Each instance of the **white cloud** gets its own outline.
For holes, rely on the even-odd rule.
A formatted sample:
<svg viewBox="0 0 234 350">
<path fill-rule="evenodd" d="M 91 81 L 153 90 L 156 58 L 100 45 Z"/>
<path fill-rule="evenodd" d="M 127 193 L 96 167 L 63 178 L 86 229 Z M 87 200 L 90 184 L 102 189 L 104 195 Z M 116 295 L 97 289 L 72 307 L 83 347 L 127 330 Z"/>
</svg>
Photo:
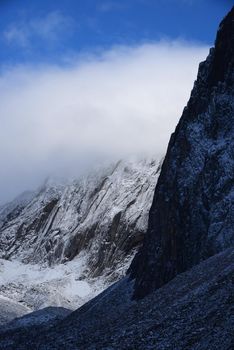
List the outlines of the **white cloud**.
<svg viewBox="0 0 234 350">
<path fill-rule="evenodd" d="M 72 18 L 65 16 L 59 12 L 55 11 L 49 13 L 43 17 L 34 18 L 28 21 L 20 21 L 12 24 L 4 31 L 3 36 L 7 43 L 16 45 L 21 46 L 25 48 L 31 45 L 35 39 L 35 37 L 48 41 L 57 40 L 62 32 L 71 31 L 73 27 L 74 23 Z"/>
<path fill-rule="evenodd" d="M 133 153 L 161 153 L 165 152 L 169 137 L 176 125 L 187 101 L 197 72 L 198 64 L 207 55 L 207 48 L 183 43 L 162 42 L 154 44 L 146 44 L 136 47 L 117 47 L 98 56 L 82 56 L 68 68 L 52 66 L 35 67 L 23 66 L 10 69 L 0 76 L 0 164 L 0 202 L 22 190 L 33 186 L 49 173 L 62 173 L 69 169 L 74 174 L 78 173 L 85 163 L 95 162 L 99 158 L 112 157 L 120 157 Z"/>
</svg>

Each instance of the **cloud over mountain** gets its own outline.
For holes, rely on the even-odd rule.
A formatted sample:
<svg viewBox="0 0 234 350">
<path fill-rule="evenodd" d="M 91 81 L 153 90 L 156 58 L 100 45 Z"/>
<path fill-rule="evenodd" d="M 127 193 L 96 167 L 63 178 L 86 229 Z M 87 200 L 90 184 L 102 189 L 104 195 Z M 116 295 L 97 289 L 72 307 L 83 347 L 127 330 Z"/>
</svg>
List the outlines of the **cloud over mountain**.
<svg viewBox="0 0 234 350">
<path fill-rule="evenodd" d="M 206 47 L 184 42 L 164 42 L 144 44 L 133 47 L 114 47 L 109 51 L 83 55 L 69 61 L 69 65 L 63 66 L 44 65 L 36 66 L 22 65 L 8 68 L 3 71 L 0 78 L 0 111 L 1 121 L 0 138 L 1 180 L 0 184 L 1 202 L 9 199 L 20 191 L 35 185 L 48 174 L 67 174 L 67 170 L 75 176 L 81 169 L 100 160 L 125 156 L 129 154 L 160 153 L 165 152 L 168 140 L 178 121 L 196 76 L 198 62 L 204 59 L 207 53 Z"/>
</svg>

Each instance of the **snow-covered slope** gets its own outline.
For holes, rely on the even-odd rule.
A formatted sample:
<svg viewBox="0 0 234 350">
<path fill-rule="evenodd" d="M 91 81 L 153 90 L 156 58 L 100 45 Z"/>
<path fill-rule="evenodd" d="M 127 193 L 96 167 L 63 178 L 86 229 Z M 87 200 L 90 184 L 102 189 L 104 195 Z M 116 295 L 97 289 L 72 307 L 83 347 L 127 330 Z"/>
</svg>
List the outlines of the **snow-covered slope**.
<svg viewBox="0 0 234 350">
<path fill-rule="evenodd" d="M 86 261 L 85 256 L 81 256 L 66 263 L 56 265 L 52 267 L 41 266 L 38 264 L 24 264 L 16 260 L 11 261 L 0 259 L 0 296 L 16 302 L 28 308 L 28 312 L 41 309 L 46 307 L 55 306 L 65 307 L 69 309 L 74 309 L 80 306 L 96 295 L 108 286 L 109 284 L 103 276 L 96 278 L 89 278 L 86 276 L 82 276 L 86 267 Z"/>
<path fill-rule="evenodd" d="M 31 312 L 31 309 L 26 307 L 26 306 L 20 304 L 20 303 L 13 300 L 4 296 L 0 295 L 0 326 L 11 321 L 16 318 L 20 317 L 26 314 Z"/>
<path fill-rule="evenodd" d="M 160 169 L 160 160 L 153 159 L 141 160 L 132 159 L 127 161 L 122 161 L 94 171 L 86 176 L 68 183 L 47 180 L 43 186 L 26 200 L 18 199 L 0 210 L 0 255 L 1 259 L 0 294 L 16 301 L 21 301 L 26 306 L 34 310 L 53 305 L 74 309 L 82 304 L 125 274 L 136 251 L 142 242 L 145 233 L 147 229 L 148 215 Z"/>
<path fill-rule="evenodd" d="M 116 263 L 122 252 L 122 258 L 131 253 L 134 247 L 137 247 L 142 238 L 147 226 L 148 213 L 151 202 L 159 168 L 159 162 L 151 160 L 135 161 L 123 161 L 93 173 L 81 179 L 66 185 L 60 185 L 49 182 L 42 187 L 20 212 L 18 216 L 14 215 L 12 220 L 9 212 L 10 220 L 4 221 L 0 232 L 0 253 L 2 258 L 11 259 L 15 258 L 24 262 L 38 263 L 42 261 L 51 265 L 72 259 L 85 249 L 89 252 L 90 256 L 89 262 L 90 272 L 93 276 L 100 274 L 102 270 L 111 267 Z"/>
</svg>

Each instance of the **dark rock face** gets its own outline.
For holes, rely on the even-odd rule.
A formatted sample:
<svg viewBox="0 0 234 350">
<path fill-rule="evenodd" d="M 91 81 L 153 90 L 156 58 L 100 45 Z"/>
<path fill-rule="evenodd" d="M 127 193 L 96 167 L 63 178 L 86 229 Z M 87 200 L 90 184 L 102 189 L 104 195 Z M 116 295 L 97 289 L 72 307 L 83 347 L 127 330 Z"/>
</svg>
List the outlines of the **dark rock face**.
<svg viewBox="0 0 234 350">
<path fill-rule="evenodd" d="M 189 101 L 175 132 L 172 136 L 156 189 L 150 213 L 148 230 L 143 247 L 134 260 L 130 268 L 131 276 L 136 279 L 134 297 L 140 298 L 160 287 L 180 273 L 187 270 L 201 261 L 217 253 L 234 244 L 234 7 L 220 25 L 215 45 L 205 62 L 201 63 L 196 81 Z"/>
</svg>

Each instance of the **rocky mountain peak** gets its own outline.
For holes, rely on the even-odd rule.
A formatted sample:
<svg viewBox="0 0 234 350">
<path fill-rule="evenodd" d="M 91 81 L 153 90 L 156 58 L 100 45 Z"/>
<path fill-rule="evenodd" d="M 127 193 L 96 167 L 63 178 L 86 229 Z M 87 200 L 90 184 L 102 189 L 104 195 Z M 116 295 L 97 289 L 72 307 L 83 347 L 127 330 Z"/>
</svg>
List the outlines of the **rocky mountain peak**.
<svg viewBox="0 0 234 350">
<path fill-rule="evenodd" d="M 150 211 L 148 231 L 142 248 L 132 263 L 130 270 L 132 278 L 136 279 L 134 297 L 140 298 L 155 290 L 173 278 L 179 273 L 183 272 L 207 258 L 233 245 L 234 241 L 234 136 L 234 7 L 230 12 L 222 22 L 218 32 L 215 47 L 211 50 L 207 60 L 200 65 L 198 75 L 189 102 L 171 139 L 156 189 L 152 206 Z"/>
<path fill-rule="evenodd" d="M 208 82 L 211 86 L 216 84 L 220 82 L 226 81 L 226 83 L 233 83 L 233 77 L 234 71 L 233 73 L 234 61 L 234 6 L 229 13 L 224 19 L 221 23 L 218 31 L 215 45 L 214 54 L 214 58 L 209 77 Z"/>
</svg>

